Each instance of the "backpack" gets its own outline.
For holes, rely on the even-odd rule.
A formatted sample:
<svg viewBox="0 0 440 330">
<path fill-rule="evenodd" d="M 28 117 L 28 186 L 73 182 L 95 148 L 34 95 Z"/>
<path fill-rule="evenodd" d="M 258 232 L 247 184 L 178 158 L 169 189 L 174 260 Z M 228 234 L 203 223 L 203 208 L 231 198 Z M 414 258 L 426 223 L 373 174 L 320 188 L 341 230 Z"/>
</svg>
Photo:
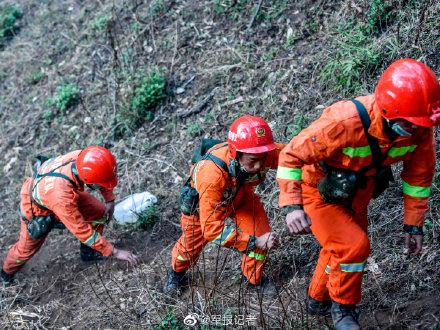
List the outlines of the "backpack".
<svg viewBox="0 0 440 330">
<path fill-rule="evenodd" d="M 232 172 L 228 166 L 223 160 L 216 156 L 211 153 L 213 151 L 219 148 L 227 146 L 227 143 L 224 143 L 220 146 L 210 152 L 207 152 L 213 147 L 223 142 L 222 141 L 213 139 L 202 139 L 200 146 L 193 151 L 193 155 L 191 161 L 194 167 L 199 161 L 204 160 L 209 160 L 213 162 L 227 172 L 229 176 L 234 176 Z M 199 195 L 196 189 L 192 187 L 190 183 L 191 181 L 192 175 L 190 175 L 183 187 L 180 190 L 180 194 L 179 203 L 181 212 L 186 215 L 192 215 L 197 213 L 198 204 L 199 200 Z"/>
</svg>

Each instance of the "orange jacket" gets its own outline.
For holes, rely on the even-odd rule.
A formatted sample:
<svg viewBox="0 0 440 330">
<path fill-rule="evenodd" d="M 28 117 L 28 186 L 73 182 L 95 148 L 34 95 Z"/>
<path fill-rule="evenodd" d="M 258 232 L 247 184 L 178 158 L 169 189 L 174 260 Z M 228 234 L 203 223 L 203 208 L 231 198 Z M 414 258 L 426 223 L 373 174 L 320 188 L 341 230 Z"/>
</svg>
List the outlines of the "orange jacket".
<svg viewBox="0 0 440 330">
<path fill-rule="evenodd" d="M 113 246 L 94 229 L 90 223 L 86 222 L 77 205 L 79 191 L 84 191 L 84 185 L 72 172 L 72 166 L 77 158 L 81 150 L 77 150 L 62 156 L 52 158 L 43 163 L 37 172 L 41 174 L 47 173 L 55 169 L 54 172 L 64 174 L 74 182 L 76 187 L 72 183 L 65 179 L 60 177 L 48 176 L 35 179 L 28 179 L 22 187 L 22 192 L 31 192 L 34 200 L 32 210 L 30 200 L 21 200 L 21 213 L 28 219 L 32 219 L 32 211 L 37 215 L 46 215 L 53 213 L 67 228 L 71 232 L 83 243 L 90 246 L 101 253 L 105 256 L 109 256 L 112 252 Z M 115 196 L 111 190 L 100 189 L 100 191 L 106 202 L 114 200 Z M 42 206 L 48 210 L 40 209 L 38 205 Z"/>
<path fill-rule="evenodd" d="M 242 252 L 246 250 L 249 241 L 250 235 L 242 232 L 236 227 L 225 225 L 225 219 L 233 213 L 234 208 L 239 205 L 245 194 L 253 193 L 253 188 L 264 181 L 266 173 L 270 169 L 276 169 L 278 165 L 279 152 L 284 145 L 278 145 L 278 148 L 268 153 L 265 164 L 265 168 L 260 174 L 260 176 L 246 181 L 237 189 L 237 181 L 211 160 L 201 160 L 195 166 L 192 172 L 192 179 L 191 184 L 197 191 L 199 195 L 199 219 L 205 239 L 209 241 L 213 241 L 223 246 L 237 249 Z M 212 154 L 220 158 L 228 165 L 232 160 L 226 143 L 219 144 L 211 148 Z M 235 194 L 235 198 L 231 200 L 231 196 Z"/>
<path fill-rule="evenodd" d="M 340 101 L 325 109 L 320 118 L 315 121 L 297 136 L 293 138 L 280 155 L 277 179 L 280 187 L 279 206 L 284 206 L 294 204 L 302 204 L 301 187 L 301 181 L 316 188 L 317 182 L 325 175 L 318 163 L 324 161 L 334 167 L 357 171 L 371 164 L 372 160 L 371 150 L 367 141 L 362 124 L 353 101 Z M 403 161 L 403 168 L 401 175 L 403 182 L 404 206 L 405 210 L 404 223 L 410 225 L 423 226 L 424 215 L 427 210 L 432 181 L 435 170 L 435 142 L 432 129 L 420 127 L 411 137 L 400 137 L 393 141 L 389 139 L 384 130 L 384 122 L 374 100 L 374 95 L 357 98 L 366 107 L 371 119 L 370 134 L 378 140 L 383 154 L 386 154 L 385 165 Z M 368 176 L 373 176 L 376 170 L 372 169 L 365 174 Z"/>
</svg>

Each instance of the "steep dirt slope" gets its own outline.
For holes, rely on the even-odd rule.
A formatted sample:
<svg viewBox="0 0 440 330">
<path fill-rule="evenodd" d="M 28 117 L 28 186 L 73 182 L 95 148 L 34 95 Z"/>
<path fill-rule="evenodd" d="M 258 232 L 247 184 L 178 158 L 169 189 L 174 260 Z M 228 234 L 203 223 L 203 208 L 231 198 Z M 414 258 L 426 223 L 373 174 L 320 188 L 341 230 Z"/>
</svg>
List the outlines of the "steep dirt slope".
<svg viewBox="0 0 440 330">
<path fill-rule="evenodd" d="M 110 148 L 118 157 L 120 181 L 117 191 L 120 197 L 145 189 L 157 195 L 160 202 L 157 209 L 160 221 L 148 231 L 112 226 L 105 234 L 119 246 L 130 248 L 142 257 L 142 265 L 133 269 L 115 261 L 87 265 L 79 261 L 77 241 L 68 233 L 52 232 L 43 248 L 17 276 L 18 284 L 8 288 L 0 288 L 0 324 L 4 328 L 183 328 L 183 319 L 190 313 L 211 316 L 211 328 L 241 314 L 260 328 L 326 328 L 328 320 L 309 317 L 304 313 L 306 290 L 318 254 L 318 245 L 312 237 L 290 237 L 284 227 L 284 221 L 277 208 L 277 188 L 272 174 L 267 184 L 259 188 L 274 228 L 282 237 L 282 249 L 272 252 L 267 273 L 277 284 L 280 293 L 273 299 L 261 298 L 242 283 L 238 254 L 209 245 L 190 279 L 190 288 L 179 301 L 164 296 L 161 289 L 169 263 L 171 246 L 179 234 L 178 193 L 189 168 L 189 156 L 202 137 L 225 139 L 228 126 L 237 116 L 253 113 L 270 121 L 278 141 L 285 142 L 320 114 L 323 108 L 336 100 L 371 93 L 381 71 L 396 58 L 413 57 L 425 61 L 440 75 L 439 13 L 440 5 L 437 1 L 349 1 L 335 0 L 269 1 L 221 0 L 204 1 L 162 0 L 144 1 L 24 0 L 17 2 L 4 0 L 0 6 L 18 5 L 24 13 L 14 34 L 0 51 L 0 192 L 0 257 L 4 256 L 17 237 L 19 226 L 17 215 L 19 190 L 33 157 L 39 154 L 59 154 L 91 144 L 101 144 Z M 439 182 L 437 177 L 427 221 L 424 251 L 420 257 L 408 258 L 403 255 L 401 227 L 402 209 L 400 182 L 396 182 L 385 195 L 373 203 L 370 209 L 372 254 L 365 274 L 362 325 L 366 328 L 422 328 L 439 326 L 439 267 L 440 263 L 439 218 Z M 166 79 L 166 99 L 141 121 L 133 112 L 131 100 L 142 78 L 157 71 Z M 59 87 L 75 85 L 80 93 L 74 105 L 62 110 L 49 100 L 59 95 Z"/>
</svg>

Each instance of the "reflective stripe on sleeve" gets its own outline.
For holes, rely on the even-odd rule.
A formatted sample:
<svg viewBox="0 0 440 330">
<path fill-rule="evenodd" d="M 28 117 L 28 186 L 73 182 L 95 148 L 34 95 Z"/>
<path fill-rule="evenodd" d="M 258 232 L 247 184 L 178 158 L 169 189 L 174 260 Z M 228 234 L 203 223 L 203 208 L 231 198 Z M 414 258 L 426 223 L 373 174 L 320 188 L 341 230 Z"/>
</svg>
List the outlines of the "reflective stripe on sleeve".
<svg viewBox="0 0 440 330">
<path fill-rule="evenodd" d="M 408 146 L 398 147 L 393 147 L 388 150 L 388 156 L 393 157 L 399 157 L 404 155 L 409 152 L 413 152 L 416 149 L 417 145 L 412 145 Z"/>
<path fill-rule="evenodd" d="M 340 265 L 341 271 L 346 272 L 363 272 L 366 264 L 366 260 L 363 262 L 359 263 L 341 264 Z"/>
<path fill-rule="evenodd" d="M 342 149 L 342 153 L 350 157 L 350 158 L 357 157 L 367 157 L 372 155 L 371 149 L 369 145 L 361 147 L 347 147 Z"/>
<path fill-rule="evenodd" d="M 261 261 L 265 260 L 266 256 L 267 255 L 260 254 L 253 251 L 251 251 L 248 255 L 248 257 L 253 258 L 257 260 Z"/>
<path fill-rule="evenodd" d="M 180 255 L 178 255 L 177 258 L 179 261 L 185 261 L 185 259 Z"/>
<path fill-rule="evenodd" d="M 330 274 L 331 269 L 329 265 L 326 265 L 325 269 L 325 273 L 328 274 Z"/>
<path fill-rule="evenodd" d="M 84 244 L 88 246 L 91 246 L 96 243 L 99 238 L 99 233 L 95 231 L 93 231 L 93 233 L 89 238 L 82 242 Z"/>
<path fill-rule="evenodd" d="M 403 193 L 410 196 L 414 197 L 425 198 L 430 196 L 431 192 L 431 187 L 427 187 L 415 186 L 411 185 L 406 182 L 402 180 L 403 186 Z"/>
<path fill-rule="evenodd" d="M 280 179 L 295 180 L 301 180 L 302 172 L 302 170 L 298 168 L 290 168 L 279 166 L 277 169 L 277 175 L 276 177 Z"/>
</svg>

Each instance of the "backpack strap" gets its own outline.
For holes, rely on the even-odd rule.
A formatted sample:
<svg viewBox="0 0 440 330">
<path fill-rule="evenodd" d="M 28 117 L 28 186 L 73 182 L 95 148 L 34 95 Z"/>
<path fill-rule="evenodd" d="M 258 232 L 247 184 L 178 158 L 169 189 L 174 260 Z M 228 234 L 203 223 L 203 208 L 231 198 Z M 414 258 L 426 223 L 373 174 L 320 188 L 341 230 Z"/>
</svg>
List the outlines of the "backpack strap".
<svg viewBox="0 0 440 330">
<path fill-rule="evenodd" d="M 358 113 L 360 118 L 367 138 L 372 154 L 373 160 L 372 165 L 378 170 L 382 165 L 383 158 L 378 141 L 378 140 L 369 134 L 368 130 L 371 124 L 371 120 L 369 115 L 364 105 L 359 101 L 355 99 L 350 100 L 355 104 Z"/>
<path fill-rule="evenodd" d="M 58 169 L 71 163 L 75 164 L 75 160 L 71 160 L 64 163 L 50 171 L 46 173 L 40 174 L 36 171 L 34 171 L 33 179 L 31 184 L 30 187 L 30 193 L 29 191 L 31 206 L 32 214 L 34 218 L 34 216 L 32 208 L 32 204 L 34 204 L 39 208 L 45 210 L 49 210 L 48 208 L 36 201 L 33 195 L 34 190 L 43 178 L 51 176 L 52 177 L 59 177 L 64 179 L 68 181 L 72 184 L 75 189 L 79 189 L 76 183 L 66 175 L 55 171 Z M 34 185 L 34 180 L 38 180 L 37 181 Z"/>
<path fill-rule="evenodd" d="M 73 162 L 75 161 L 71 160 L 69 161 L 64 163 L 54 169 L 49 172 L 41 174 L 37 173 L 34 174 L 34 179 L 40 179 L 37 183 L 38 184 L 41 179 L 41 178 L 48 177 L 48 176 L 55 177 L 59 177 L 64 179 L 70 182 L 76 190 L 78 188 L 77 184 L 71 179 L 66 175 L 55 171 L 56 170 Z"/>
<path fill-rule="evenodd" d="M 229 174 L 229 169 L 225 162 L 223 160 L 209 152 L 210 153 L 205 154 L 202 159 L 205 160 L 209 160 L 213 161 L 216 165 L 220 167 Z"/>
</svg>

